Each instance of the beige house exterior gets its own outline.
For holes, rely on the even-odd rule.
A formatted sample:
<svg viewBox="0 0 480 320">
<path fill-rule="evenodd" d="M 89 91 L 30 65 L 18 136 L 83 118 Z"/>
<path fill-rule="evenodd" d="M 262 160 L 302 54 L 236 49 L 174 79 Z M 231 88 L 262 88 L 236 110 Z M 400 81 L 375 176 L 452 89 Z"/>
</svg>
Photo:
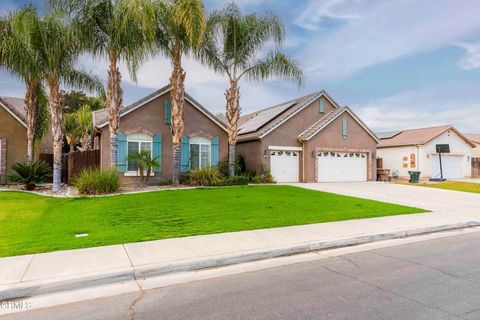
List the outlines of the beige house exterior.
<svg viewBox="0 0 480 320">
<path fill-rule="evenodd" d="M 151 183 L 169 182 L 172 178 L 173 167 L 172 160 L 172 142 L 170 126 L 170 90 L 167 86 L 124 108 L 120 112 L 121 118 L 119 132 L 119 165 L 117 169 L 123 183 L 132 183 L 138 181 L 139 174 L 132 161 L 128 161 L 128 155 L 144 149 L 149 150 L 155 158 L 161 162 L 161 167 L 157 168 L 150 179 Z M 182 172 L 186 172 L 211 165 L 216 165 L 227 157 L 228 140 L 225 125 L 204 107 L 195 100 L 187 93 L 184 108 L 184 125 L 185 129 L 182 141 Z M 101 168 L 110 168 L 110 135 L 108 125 L 108 115 L 105 109 L 93 112 L 93 121 L 98 130 L 96 141 L 101 153 Z"/>
<path fill-rule="evenodd" d="M 20 98 L 6 97 L 0 97 L 0 183 L 5 183 L 5 174 L 8 173 L 13 163 L 26 161 L 27 157 L 27 135 L 26 128 L 25 107 L 24 100 Z M 42 142 L 39 152 L 51 153 L 52 151 L 51 135 L 48 133 Z"/>
<path fill-rule="evenodd" d="M 238 152 L 244 155 L 247 168 L 257 171 L 263 169 L 269 169 L 278 182 L 352 181 L 364 181 L 376 179 L 376 146 L 380 141 L 375 135 L 355 114 L 350 108 L 341 106 L 323 90 L 309 95 L 249 114 L 242 116 L 240 120 L 239 133 L 237 148 Z"/>
</svg>

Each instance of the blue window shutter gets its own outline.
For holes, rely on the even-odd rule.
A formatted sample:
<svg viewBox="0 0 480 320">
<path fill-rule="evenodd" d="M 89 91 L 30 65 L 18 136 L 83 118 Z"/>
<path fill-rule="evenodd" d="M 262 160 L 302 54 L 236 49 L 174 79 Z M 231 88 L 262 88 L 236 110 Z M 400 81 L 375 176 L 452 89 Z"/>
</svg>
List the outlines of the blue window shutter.
<svg viewBox="0 0 480 320">
<path fill-rule="evenodd" d="M 182 136 L 181 147 L 181 171 L 182 173 L 189 172 L 190 170 L 190 143 L 189 138 L 186 134 Z"/>
<path fill-rule="evenodd" d="M 214 167 L 218 166 L 219 158 L 219 138 L 220 137 L 216 136 L 211 139 L 211 166 L 215 166 Z"/>
<path fill-rule="evenodd" d="M 164 112 L 165 116 L 165 122 L 166 124 L 170 124 L 171 122 L 171 104 L 170 99 L 167 98 L 165 101 L 165 108 Z"/>
<path fill-rule="evenodd" d="M 348 135 L 348 130 L 347 117 L 344 116 L 342 119 L 342 135 L 345 139 Z"/>
<path fill-rule="evenodd" d="M 320 98 L 320 103 L 319 112 L 324 113 L 325 111 L 325 102 L 323 98 Z"/>
<path fill-rule="evenodd" d="M 117 150 L 117 171 L 122 173 L 127 171 L 127 138 L 124 132 L 118 132 L 117 135 L 117 141 L 118 145 Z"/>
<path fill-rule="evenodd" d="M 162 170 L 162 136 L 159 132 L 153 136 L 153 139 L 152 158 L 156 160 L 160 163 L 160 166 L 154 168 L 154 172 L 161 172 Z"/>
</svg>

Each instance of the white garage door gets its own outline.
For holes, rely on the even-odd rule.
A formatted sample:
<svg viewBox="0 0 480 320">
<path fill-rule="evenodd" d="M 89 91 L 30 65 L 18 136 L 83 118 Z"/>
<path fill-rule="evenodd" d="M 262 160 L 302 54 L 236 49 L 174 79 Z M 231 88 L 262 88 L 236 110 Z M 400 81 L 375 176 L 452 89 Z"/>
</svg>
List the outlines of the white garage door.
<svg viewBox="0 0 480 320">
<path fill-rule="evenodd" d="M 270 152 L 270 167 L 271 173 L 277 182 L 299 182 L 299 167 L 300 151 L 289 151 L 275 150 Z"/>
<path fill-rule="evenodd" d="M 464 158 L 463 156 L 442 154 L 442 159 L 443 177 L 446 179 L 458 179 L 464 177 L 463 170 L 463 162 Z M 438 155 L 432 155 L 432 178 L 441 178 L 440 171 L 440 163 Z"/>
<path fill-rule="evenodd" d="M 363 153 L 353 153 L 331 152 L 318 152 L 317 171 L 317 182 L 334 182 L 367 181 L 367 154 Z"/>
</svg>

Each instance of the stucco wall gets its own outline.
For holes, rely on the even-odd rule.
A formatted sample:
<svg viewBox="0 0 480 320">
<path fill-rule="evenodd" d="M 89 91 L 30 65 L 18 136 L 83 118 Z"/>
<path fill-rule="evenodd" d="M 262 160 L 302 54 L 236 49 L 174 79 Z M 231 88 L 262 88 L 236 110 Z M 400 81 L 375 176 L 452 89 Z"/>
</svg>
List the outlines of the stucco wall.
<svg viewBox="0 0 480 320">
<path fill-rule="evenodd" d="M 165 100 L 168 96 L 163 95 L 132 112 L 122 117 L 120 121 L 120 131 L 133 133 L 135 131 L 141 132 L 143 129 L 153 134 L 161 133 L 163 138 L 162 149 L 162 172 L 156 174 L 151 180 L 152 183 L 171 180 L 172 176 L 172 141 L 170 127 L 165 122 L 164 110 Z M 184 134 L 190 136 L 203 136 L 209 138 L 219 136 L 219 160 L 222 161 L 227 158 L 228 150 L 227 146 L 228 144 L 227 133 L 201 112 L 187 101 L 185 101 L 184 110 L 184 123 L 185 129 Z M 110 156 L 109 135 L 108 125 L 101 130 L 100 144 L 102 168 L 108 168 L 110 164 Z M 123 183 L 134 182 L 138 180 L 136 177 L 126 177 L 122 174 L 120 174 Z"/>
<path fill-rule="evenodd" d="M 371 135 L 346 112 L 345 112 L 341 115 L 320 132 L 305 143 L 305 182 L 311 182 L 316 181 L 315 168 L 316 155 L 315 150 L 320 148 L 326 151 L 330 149 L 330 151 L 344 151 L 368 153 L 367 164 L 367 176 L 369 180 L 376 180 L 376 148 L 377 142 Z M 344 140 L 342 134 L 342 118 L 347 117 L 348 136 Z"/>
<path fill-rule="evenodd" d="M 2 107 L 0 107 L 0 139 L 5 139 L 7 147 L 6 154 L 6 164 L 7 172 L 9 171 L 12 164 L 16 162 L 26 161 L 27 144 L 26 137 L 26 128 L 9 113 Z"/>
<path fill-rule="evenodd" d="M 377 152 L 378 157 L 383 158 L 383 166 L 387 169 L 391 169 L 392 173 L 397 170 L 399 178 L 409 178 L 408 171 L 411 170 L 417 170 L 421 171 L 421 177 L 426 178 L 430 178 L 432 173 L 432 155 L 436 153 L 436 144 L 449 144 L 451 153 L 463 156 L 463 168 L 464 176 L 467 177 L 471 176 L 471 162 L 469 159 L 471 156 L 472 147 L 454 132 L 450 131 L 443 134 L 426 144 L 418 147 L 412 146 L 399 147 L 379 148 Z M 408 168 L 402 168 L 402 158 L 406 157 L 410 158 L 411 153 L 416 155 L 416 166 L 412 168 L 408 159 Z"/>
<path fill-rule="evenodd" d="M 480 158 L 480 143 L 475 143 L 476 147 L 472 149 L 471 156 L 475 158 Z"/>
<path fill-rule="evenodd" d="M 248 170 L 252 170 L 257 172 L 261 169 L 262 165 L 262 160 L 263 156 L 262 149 L 262 144 L 260 140 L 252 140 L 252 141 L 237 143 L 237 153 L 243 155 L 245 159 L 245 165 Z"/>
<path fill-rule="evenodd" d="M 270 146 L 302 147 L 302 143 L 298 140 L 298 136 L 309 127 L 322 118 L 328 113 L 334 109 L 334 107 L 328 99 L 321 97 L 325 102 L 325 112 L 319 112 L 320 103 L 320 99 L 315 100 L 308 106 L 261 139 L 261 146 L 259 152 L 256 156 L 256 161 L 260 163 L 266 168 L 270 168 L 270 156 L 268 152 L 266 157 L 264 157 L 264 153 L 268 148 Z M 300 152 L 300 180 L 303 181 L 303 152 Z"/>
</svg>

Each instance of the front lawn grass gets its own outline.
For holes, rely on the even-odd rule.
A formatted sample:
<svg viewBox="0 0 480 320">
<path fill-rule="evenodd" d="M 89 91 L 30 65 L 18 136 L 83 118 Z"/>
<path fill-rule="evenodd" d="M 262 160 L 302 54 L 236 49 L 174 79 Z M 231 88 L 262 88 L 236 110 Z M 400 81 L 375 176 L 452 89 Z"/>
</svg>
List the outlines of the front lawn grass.
<svg viewBox="0 0 480 320">
<path fill-rule="evenodd" d="M 476 193 L 480 193 L 480 184 L 478 183 L 459 182 L 457 181 L 444 181 L 446 182 L 431 183 L 427 183 L 417 184 L 420 186 L 442 189 L 460 191 L 465 192 Z"/>
<path fill-rule="evenodd" d="M 238 187 L 174 190 L 96 198 L 53 198 L 18 192 L 0 192 L 0 256 L 8 256 L 142 241 L 226 232 L 307 224 L 354 219 L 425 212 L 421 209 L 321 192 L 288 186 L 244 186 Z M 88 233 L 88 237 L 75 238 L 75 234 Z"/>
</svg>

